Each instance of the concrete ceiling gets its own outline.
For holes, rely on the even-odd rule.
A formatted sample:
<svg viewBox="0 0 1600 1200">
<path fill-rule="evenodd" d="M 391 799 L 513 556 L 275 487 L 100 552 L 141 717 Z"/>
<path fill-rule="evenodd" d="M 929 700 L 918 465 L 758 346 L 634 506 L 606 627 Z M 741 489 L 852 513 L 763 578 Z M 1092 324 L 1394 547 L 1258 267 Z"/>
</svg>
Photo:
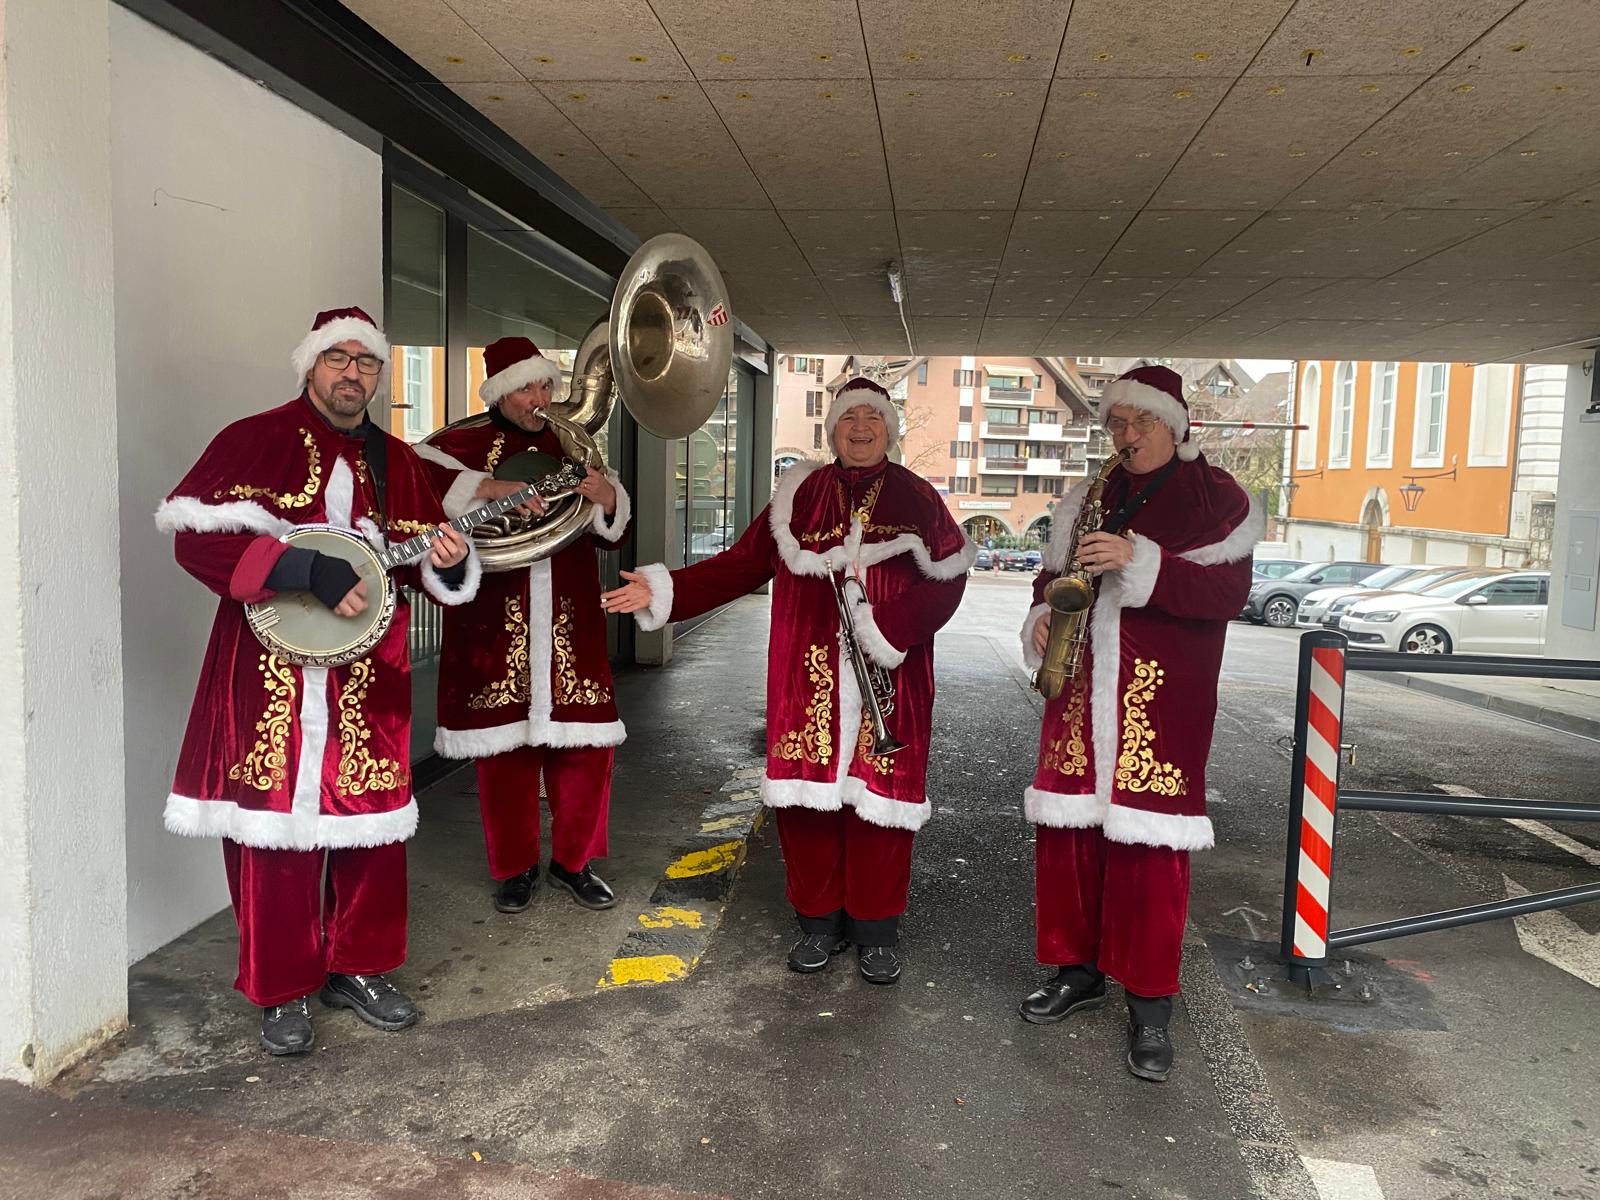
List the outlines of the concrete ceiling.
<svg viewBox="0 0 1600 1200">
<path fill-rule="evenodd" d="M 1136 4 L 1120 0 L 563 0 L 345 0 L 350 8 L 641 237 L 677 228 L 702 241 L 723 267 L 737 314 L 781 349 L 903 354 L 908 346 L 884 268 L 900 262 L 915 352 L 1430 359 L 1571 358 L 1600 332 L 1600 11 L 1594 0 L 1204 0 Z"/>
</svg>

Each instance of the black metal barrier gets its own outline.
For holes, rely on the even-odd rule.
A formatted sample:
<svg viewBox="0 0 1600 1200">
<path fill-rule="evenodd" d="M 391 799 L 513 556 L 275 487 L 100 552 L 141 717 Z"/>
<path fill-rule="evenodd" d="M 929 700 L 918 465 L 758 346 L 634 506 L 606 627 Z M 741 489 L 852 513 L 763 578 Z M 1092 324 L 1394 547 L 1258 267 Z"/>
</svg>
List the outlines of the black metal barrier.
<svg viewBox="0 0 1600 1200">
<path fill-rule="evenodd" d="M 1341 811 L 1371 811 L 1569 821 L 1600 821 L 1600 805 L 1553 804 L 1527 799 L 1346 790 L 1339 788 L 1346 671 L 1393 672 L 1600 681 L 1600 661 L 1481 655 L 1415 655 L 1351 649 L 1344 634 L 1318 630 L 1301 637 L 1281 941 L 1281 950 L 1292 980 L 1310 984 L 1313 972 L 1326 967 L 1330 950 L 1568 906 L 1600 898 L 1600 882 L 1330 932 L 1331 895 L 1338 816 Z"/>
</svg>

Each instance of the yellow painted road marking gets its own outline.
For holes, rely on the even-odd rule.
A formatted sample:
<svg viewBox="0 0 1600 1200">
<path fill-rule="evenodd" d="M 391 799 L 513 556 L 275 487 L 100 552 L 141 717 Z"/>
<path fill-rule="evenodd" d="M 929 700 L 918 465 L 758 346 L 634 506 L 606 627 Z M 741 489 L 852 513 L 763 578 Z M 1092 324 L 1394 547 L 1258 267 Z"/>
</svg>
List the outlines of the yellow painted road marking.
<svg viewBox="0 0 1600 1200">
<path fill-rule="evenodd" d="M 760 790 L 750 790 L 734 793 L 729 796 L 729 801 L 740 801 L 755 800 L 760 798 Z"/>
<path fill-rule="evenodd" d="M 680 926 L 698 929 L 704 928 L 704 915 L 698 911 L 668 906 L 658 906 L 653 913 L 639 914 L 638 921 L 643 927 L 654 929 L 662 929 Z"/>
<path fill-rule="evenodd" d="M 644 983 L 651 984 L 668 982 L 684 978 L 697 960 L 687 962 L 678 955 L 666 954 L 662 955 L 612 959 L 608 975 L 597 982 L 597 987 L 602 988 Z"/>
<path fill-rule="evenodd" d="M 705 850 L 695 851 L 682 856 L 669 866 L 666 871 L 667 878 L 678 879 L 689 878 L 712 873 L 723 869 L 736 861 L 742 842 L 732 841 L 715 846 Z"/>
<path fill-rule="evenodd" d="M 700 833 L 707 834 L 725 831 L 736 827 L 749 821 L 749 815 L 736 815 L 703 823 L 700 828 Z"/>
</svg>

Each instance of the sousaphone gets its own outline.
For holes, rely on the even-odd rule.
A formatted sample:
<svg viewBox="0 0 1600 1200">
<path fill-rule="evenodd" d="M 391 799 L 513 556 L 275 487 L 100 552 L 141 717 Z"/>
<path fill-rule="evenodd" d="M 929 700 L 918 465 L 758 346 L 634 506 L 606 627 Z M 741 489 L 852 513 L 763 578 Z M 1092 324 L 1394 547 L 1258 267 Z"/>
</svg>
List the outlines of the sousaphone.
<svg viewBox="0 0 1600 1200">
<path fill-rule="evenodd" d="M 602 318 L 585 334 L 574 356 L 572 382 L 567 395 L 550 406 L 547 419 L 563 445 L 561 460 L 533 451 L 507 457 L 493 471 L 497 478 L 534 483 L 562 471 L 605 469 L 594 437 L 606 426 L 618 398 L 641 428 L 668 441 L 683 438 L 706 422 L 726 389 L 734 341 L 725 285 L 713 260 L 700 244 L 682 234 L 664 234 L 641 244 L 621 273 L 608 318 Z M 560 551 L 592 525 L 593 503 L 568 492 L 537 519 L 510 512 L 473 528 L 472 536 L 486 571 L 516 570 Z M 450 431 L 487 424 L 490 416 L 483 412 L 453 423 L 423 439 L 428 443 Z"/>
</svg>

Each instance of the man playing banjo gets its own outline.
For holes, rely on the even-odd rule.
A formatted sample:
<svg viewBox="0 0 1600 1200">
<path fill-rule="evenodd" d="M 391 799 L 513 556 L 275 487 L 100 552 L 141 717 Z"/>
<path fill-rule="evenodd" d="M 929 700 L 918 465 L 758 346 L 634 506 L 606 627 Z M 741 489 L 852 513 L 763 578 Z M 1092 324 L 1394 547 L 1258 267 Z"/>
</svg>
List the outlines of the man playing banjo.
<svg viewBox="0 0 1600 1200">
<path fill-rule="evenodd" d="M 579 905 L 600 910 L 616 904 L 615 895 L 589 864 L 606 855 L 613 749 L 626 737 L 613 697 L 596 549 L 621 542 L 630 522 L 630 500 L 614 473 L 590 470 L 577 486 L 577 495 L 593 504 L 592 516 L 582 536 L 524 566 L 489 573 L 475 602 L 445 614 L 435 750 L 446 758 L 476 758 L 481 812 L 496 910 L 522 912 L 531 902 L 540 869 L 540 774 L 552 816 L 549 882 L 570 892 Z M 545 419 L 561 369 L 526 337 L 505 337 L 484 349 L 486 378 L 479 391 L 490 419 L 452 427 L 418 447 L 451 518 L 523 489 L 523 481 L 494 478 L 494 471 L 542 461 L 551 469 L 571 454 L 556 424 Z M 523 509 L 536 516 L 546 511 L 542 499 L 532 496 Z"/>
<path fill-rule="evenodd" d="M 300 394 L 288 403 L 233 423 L 219 433 L 155 514 L 160 529 L 175 533 L 178 563 L 221 597 L 165 813 L 165 827 L 177 834 L 220 837 L 240 941 L 237 989 L 263 1010 L 261 1042 L 270 1054 L 296 1054 L 312 1047 L 311 993 L 383 1030 L 405 1029 L 419 1016 L 414 1003 L 383 977 L 405 959 L 407 899 L 405 843 L 418 823 L 409 770 L 411 692 L 405 599 L 367 654 L 343 666 L 298 666 L 260 645 L 246 621 L 246 607 L 289 592 L 355 623 L 379 600 L 345 560 L 284 542 L 295 527 L 322 522 L 384 546 L 436 531 L 425 560 L 399 576 L 446 606 L 467 603 L 476 593 L 481 569 L 466 539 L 449 528 L 422 463 L 405 443 L 377 429 L 365 409 L 387 377 L 390 346 L 365 312 L 351 308 L 322 312 L 292 358 Z"/>
</svg>

